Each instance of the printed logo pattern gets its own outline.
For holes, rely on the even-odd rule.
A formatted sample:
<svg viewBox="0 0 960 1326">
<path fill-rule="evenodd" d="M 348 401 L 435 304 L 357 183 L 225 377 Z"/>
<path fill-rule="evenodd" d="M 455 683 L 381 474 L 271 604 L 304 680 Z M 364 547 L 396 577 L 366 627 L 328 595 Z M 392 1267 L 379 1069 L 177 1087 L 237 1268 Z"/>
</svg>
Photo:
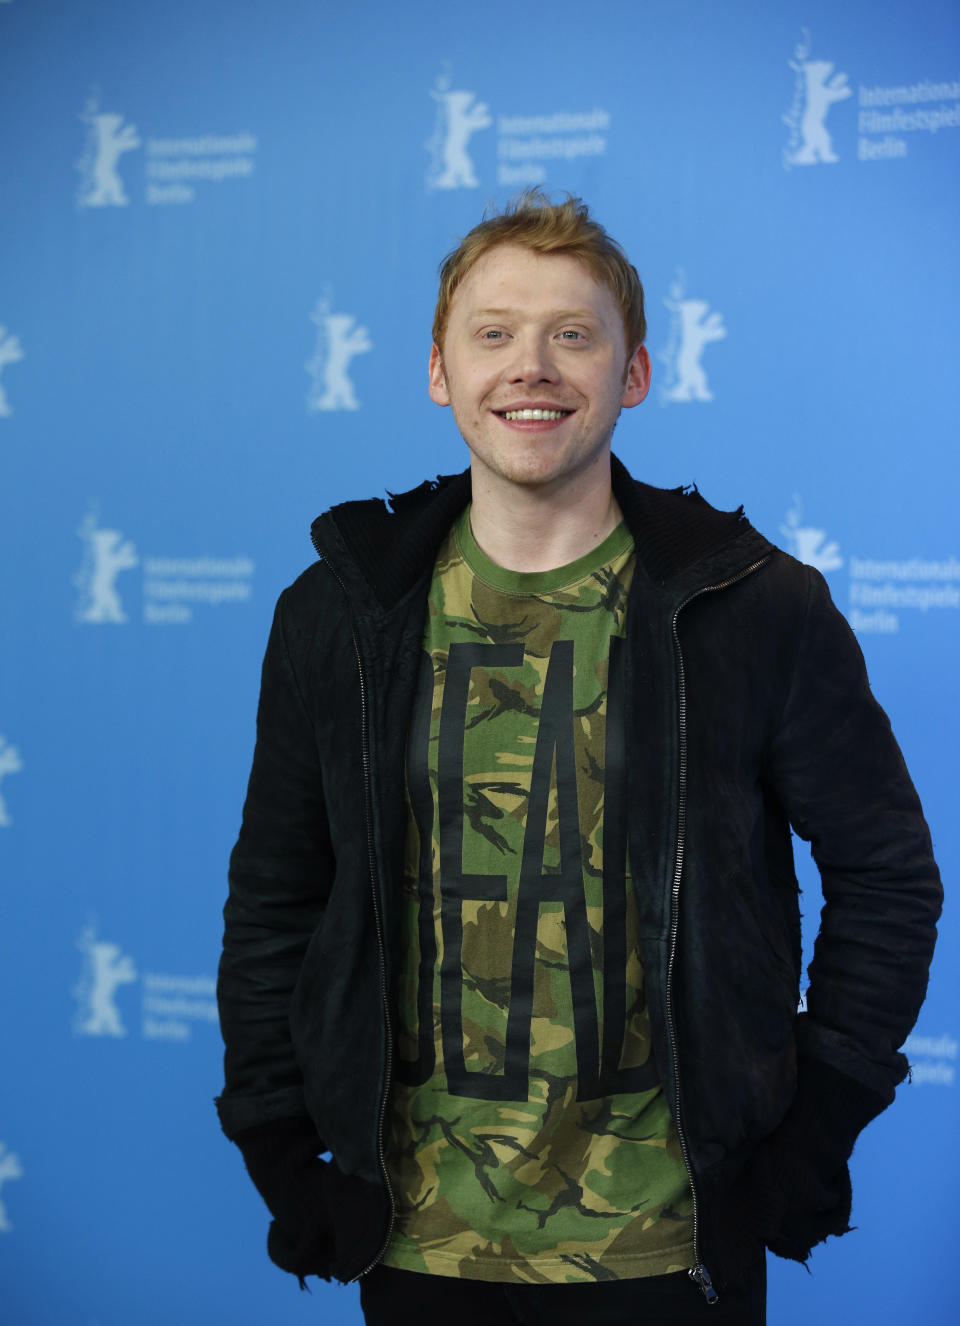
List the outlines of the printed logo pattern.
<svg viewBox="0 0 960 1326">
<path fill-rule="evenodd" d="M 960 610 L 960 561 L 956 557 L 932 558 L 915 556 L 904 558 L 881 558 L 852 555 L 845 559 L 837 542 L 830 539 L 822 528 L 804 523 L 802 499 L 795 493 L 792 504 L 780 529 L 787 551 L 801 561 L 826 574 L 848 568 L 848 621 L 857 634 L 894 635 L 900 631 L 903 611 L 910 610 L 924 614 L 934 610 Z"/>
<path fill-rule="evenodd" d="M 216 980 L 212 975 L 194 976 L 152 971 L 139 972 L 132 956 L 124 952 L 119 944 L 98 938 L 95 924 L 90 923 L 83 930 L 76 944 L 83 956 L 82 976 L 71 992 L 77 1004 L 73 1030 L 78 1036 L 126 1038 L 129 1032 L 121 1014 L 119 994 L 123 987 L 139 984 L 140 1035 L 145 1040 L 175 1042 L 191 1040 L 194 1024 L 217 1027 Z"/>
<path fill-rule="evenodd" d="M 127 1035 L 116 1000 L 116 993 L 120 987 L 135 982 L 138 974 L 132 958 L 115 943 L 97 939 L 95 929 L 89 925 L 83 931 L 77 943 L 84 957 L 83 973 L 73 992 L 78 1007 L 74 1027 L 76 1034 L 87 1036 L 106 1036 L 120 1038 Z"/>
<path fill-rule="evenodd" d="M 960 79 L 913 78 L 894 85 L 867 86 L 860 84 L 857 97 L 857 161 L 861 163 L 902 159 L 908 156 L 908 134 L 936 135 L 942 130 L 960 127 Z M 790 132 L 782 156 L 784 169 L 800 166 L 835 163 L 840 160 L 826 122 L 832 106 L 853 96 L 846 72 L 836 72 L 833 61 L 812 57 L 813 48 L 809 31 L 805 28 L 788 64 L 795 76 L 793 101 L 782 119 Z"/>
<path fill-rule="evenodd" d="M 486 103 L 479 102 L 473 92 L 452 88 L 450 74 L 444 73 L 438 77 L 430 95 L 437 104 L 435 129 L 426 146 L 432 157 L 427 177 L 428 188 L 448 190 L 462 188 L 477 188 L 479 184 L 474 164 L 467 150 L 470 138 L 476 131 L 490 127 L 493 123 Z"/>
<path fill-rule="evenodd" d="M 705 300 L 687 297 L 685 293 L 685 280 L 682 271 L 671 286 L 670 296 L 662 301 L 671 314 L 667 345 L 658 357 L 665 366 L 666 379 L 660 390 L 661 404 L 711 401 L 714 397 L 701 361 L 706 345 L 727 337 L 727 331 L 721 314 L 712 310 Z"/>
<path fill-rule="evenodd" d="M 252 133 L 218 134 L 205 133 L 182 137 L 148 136 L 143 143 L 136 125 L 126 122 L 123 114 L 100 111 L 97 95 L 90 97 L 80 118 L 87 127 L 85 146 L 76 167 L 81 177 L 77 201 L 79 208 L 127 207 L 130 203 L 120 172 L 121 157 L 141 147 L 145 148 L 143 200 L 149 205 L 168 204 L 187 204 L 195 202 L 198 184 L 219 183 L 231 179 L 249 179 L 254 173 L 258 140 Z"/>
<path fill-rule="evenodd" d="M 332 312 L 332 298 L 327 293 L 318 300 L 310 316 L 317 328 L 315 347 L 312 356 L 305 366 L 312 379 L 306 402 L 309 412 L 348 410 L 356 410 L 360 408 L 353 383 L 347 371 L 351 360 L 357 355 L 371 351 L 374 346 L 366 326 L 357 325 L 354 315 Z"/>
<path fill-rule="evenodd" d="M 0 325 L 0 374 L 7 365 L 23 360 L 24 355 L 18 337 L 9 333 L 5 326 Z M 0 417 L 9 417 L 13 412 L 5 393 L 4 386 L 0 382 Z"/>
<path fill-rule="evenodd" d="M 22 1178 L 24 1173 L 19 1157 L 7 1148 L 6 1143 L 0 1142 L 0 1190 L 9 1181 Z M 0 1232 L 11 1232 L 13 1227 L 4 1203 L 0 1198 Z"/>
<path fill-rule="evenodd" d="M 793 60 L 788 62 L 796 77 L 794 100 L 790 110 L 782 118 L 790 130 L 790 138 L 783 157 L 785 167 L 823 163 L 834 163 L 839 160 L 826 125 L 826 117 L 832 105 L 851 96 L 853 90 L 848 86 L 846 73 L 834 72 L 834 63 L 821 59 L 811 59 L 812 47 L 809 31 L 804 28 L 802 41 L 795 47 Z"/>
<path fill-rule="evenodd" d="M 0 735 L 0 780 L 11 774 L 22 771 L 23 765 L 19 749 L 9 744 L 4 736 Z M 13 821 L 2 794 L 0 794 L 0 827 L 10 827 Z"/>
<path fill-rule="evenodd" d="M 90 624 L 123 623 L 127 621 L 116 583 L 121 572 L 136 567 L 139 561 L 133 543 L 125 538 L 119 530 L 98 526 L 96 515 L 91 512 L 85 518 L 77 532 L 85 545 L 83 562 L 80 570 L 74 578 L 74 585 L 81 591 L 75 614 L 77 622 Z"/>
<path fill-rule="evenodd" d="M 141 584 L 142 620 L 150 625 L 183 625 L 192 622 L 196 607 L 248 602 L 251 596 L 254 564 L 249 557 L 217 557 L 147 556 L 142 559 L 143 576 Z M 75 621 L 84 624 L 122 624 L 129 621 L 116 584 L 120 573 L 142 565 L 134 544 L 118 530 L 99 526 L 96 511 L 89 511 L 77 532 L 85 546 L 81 568 L 73 578 L 79 597 L 75 610 Z"/>
<path fill-rule="evenodd" d="M 800 561 L 814 567 L 823 574 L 840 569 L 844 564 L 837 542 L 828 539 L 823 529 L 803 523 L 803 500 L 795 493 L 792 505 L 779 529 L 786 542 L 786 550 Z"/>
<path fill-rule="evenodd" d="M 568 176 L 570 164 L 578 158 L 603 156 L 607 151 L 611 115 L 599 106 L 586 110 L 556 110 L 533 114 L 498 114 L 495 123 L 487 103 L 479 100 L 475 92 L 454 88 L 449 64 L 429 94 L 437 104 L 433 133 L 424 145 L 431 158 L 426 180 L 429 190 L 475 188 L 481 183 L 480 173 L 467 148 L 477 131 L 496 127 L 496 184 L 513 187 L 543 184 L 547 182 L 549 164 L 559 162 Z"/>
<path fill-rule="evenodd" d="M 122 155 L 142 146 L 135 124 L 126 124 L 122 114 L 100 111 L 97 98 L 90 98 L 81 118 L 88 127 L 85 149 L 77 165 L 82 178 L 77 203 L 81 208 L 116 206 L 127 206 L 130 201 L 117 168 Z"/>
</svg>

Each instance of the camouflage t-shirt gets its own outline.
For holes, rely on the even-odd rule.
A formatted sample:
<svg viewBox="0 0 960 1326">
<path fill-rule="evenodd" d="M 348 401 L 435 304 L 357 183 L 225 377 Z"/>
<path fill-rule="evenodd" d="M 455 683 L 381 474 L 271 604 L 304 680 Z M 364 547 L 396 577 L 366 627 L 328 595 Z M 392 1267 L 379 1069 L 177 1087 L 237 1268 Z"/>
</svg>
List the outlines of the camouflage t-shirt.
<svg viewBox="0 0 960 1326">
<path fill-rule="evenodd" d="M 623 641 L 627 592 L 634 568 L 633 543 L 623 525 L 586 558 L 546 573 L 510 573 L 491 562 L 475 544 L 465 512 L 440 549 L 432 581 L 420 677 L 407 751 L 408 824 L 396 1067 L 387 1159 L 399 1216 L 383 1262 L 400 1269 L 495 1281 L 580 1282 L 666 1273 L 692 1264 L 692 1203 L 687 1174 L 653 1060 L 637 934 L 637 912 L 626 852 L 625 759 L 643 759 L 643 750 L 624 751 Z"/>
</svg>

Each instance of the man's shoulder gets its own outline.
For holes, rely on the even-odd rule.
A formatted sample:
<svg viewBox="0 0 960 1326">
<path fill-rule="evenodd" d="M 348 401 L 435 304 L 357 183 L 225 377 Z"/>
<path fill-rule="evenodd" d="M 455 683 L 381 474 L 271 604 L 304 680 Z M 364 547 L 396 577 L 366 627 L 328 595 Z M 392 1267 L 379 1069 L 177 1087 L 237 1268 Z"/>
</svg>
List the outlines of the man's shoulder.
<svg viewBox="0 0 960 1326">
<path fill-rule="evenodd" d="M 331 522 L 347 537 L 355 530 L 367 537 L 377 537 L 380 533 L 395 534 L 398 528 L 417 520 L 439 504 L 444 506 L 445 500 L 453 496 L 457 511 L 470 498 L 470 470 L 453 475 L 439 475 L 433 480 L 425 480 L 409 490 L 397 493 L 386 490 L 386 498 L 378 497 L 350 499 L 333 504 L 313 522 L 312 531 L 321 530 Z"/>
<path fill-rule="evenodd" d="M 750 524 L 742 506 L 728 512 L 711 505 L 694 485 L 667 489 L 655 487 L 633 478 L 615 456 L 612 470 L 613 490 L 635 542 L 639 562 L 653 582 L 663 584 L 688 581 L 691 577 L 736 575 L 753 561 L 772 556 L 775 546 Z"/>
<path fill-rule="evenodd" d="M 344 596 L 329 566 L 321 559 L 309 566 L 279 594 L 275 610 L 274 631 L 278 632 L 291 656 L 313 649 L 325 639 L 330 640 L 340 634 L 338 623 L 342 622 L 343 630 L 349 631 L 349 623 Z"/>
<path fill-rule="evenodd" d="M 349 501 L 332 506 L 312 523 L 311 536 L 321 558 L 328 562 L 337 578 L 351 591 L 369 589 L 383 608 L 399 600 L 433 564 L 436 552 L 460 511 L 470 501 L 470 472 L 466 471 L 458 475 L 440 476 L 403 493 L 387 493 L 387 501 L 377 498 Z"/>
</svg>

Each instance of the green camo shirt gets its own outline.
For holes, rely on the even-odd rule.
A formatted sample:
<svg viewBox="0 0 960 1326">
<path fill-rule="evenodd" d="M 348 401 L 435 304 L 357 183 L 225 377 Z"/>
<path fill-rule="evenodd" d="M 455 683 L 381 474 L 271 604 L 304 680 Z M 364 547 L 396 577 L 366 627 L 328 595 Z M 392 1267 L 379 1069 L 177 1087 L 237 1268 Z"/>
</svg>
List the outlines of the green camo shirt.
<svg viewBox="0 0 960 1326">
<path fill-rule="evenodd" d="M 495 1281 L 580 1282 L 666 1273 L 692 1265 L 692 1201 L 685 1167 L 651 1052 L 633 887 L 627 870 L 622 655 L 626 600 L 635 561 L 631 536 L 622 525 L 586 558 L 546 573 L 514 573 L 492 564 L 472 538 L 467 511 L 440 548 L 432 581 L 418 696 L 411 722 L 407 760 L 408 824 L 397 1051 L 388 1163 L 399 1215 L 383 1264 L 408 1270 Z"/>
</svg>

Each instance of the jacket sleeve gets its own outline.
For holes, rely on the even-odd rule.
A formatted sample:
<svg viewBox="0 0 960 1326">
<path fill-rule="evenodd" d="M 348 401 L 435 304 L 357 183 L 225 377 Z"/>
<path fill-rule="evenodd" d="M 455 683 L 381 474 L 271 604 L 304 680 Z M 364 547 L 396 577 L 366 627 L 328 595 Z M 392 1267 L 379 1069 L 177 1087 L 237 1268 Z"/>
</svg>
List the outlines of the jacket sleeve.
<svg viewBox="0 0 960 1326">
<path fill-rule="evenodd" d="M 288 646 L 297 632 L 288 619 L 290 590 L 279 599 L 263 665 L 255 751 L 239 837 L 230 859 L 228 899 L 224 910 L 225 932 L 218 984 L 220 1018 L 225 1047 L 225 1088 L 217 1103 L 222 1129 L 232 1139 L 251 1128 L 307 1113 L 288 1020 L 291 998 L 307 947 L 321 920 L 334 868 L 314 732 Z"/>
<path fill-rule="evenodd" d="M 797 1020 L 797 1093 L 788 1115 L 756 1152 L 751 1170 L 753 1212 L 760 1237 L 777 1254 L 805 1261 L 815 1243 L 849 1228 L 851 1193 L 847 1163 L 859 1131 L 890 1103 L 909 1066 L 899 1048 L 911 1030 L 924 998 L 943 893 L 921 807 L 885 714 L 872 697 L 861 652 L 849 626 L 832 603 L 823 577 L 806 567 L 808 582 L 806 615 L 792 680 L 771 753 L 771 775 L 797 835 L 808 841 L 821 877 L 824 905 L 809 974 L 807 1009 Z"/>
<path fill-rule="evenodd" d="M 799 1017 L 799 1051 L 826 1062 L 890 1102 L 908 1067 L 899 1049 L 914 1024 L 924 998 L 942 898 L 941 885 L 920 803 L 885 714 L 871 694 L 862 655 L 851 629 L 834 606 L 822 575 L 807 566 L 808 594 L 805 622 L 791 684 L 771 753 L 773 779 L 796 833 L 809 843 L 821 877 L 824 905 L 809 974 L 806 1014 Z"/>
</svg>

